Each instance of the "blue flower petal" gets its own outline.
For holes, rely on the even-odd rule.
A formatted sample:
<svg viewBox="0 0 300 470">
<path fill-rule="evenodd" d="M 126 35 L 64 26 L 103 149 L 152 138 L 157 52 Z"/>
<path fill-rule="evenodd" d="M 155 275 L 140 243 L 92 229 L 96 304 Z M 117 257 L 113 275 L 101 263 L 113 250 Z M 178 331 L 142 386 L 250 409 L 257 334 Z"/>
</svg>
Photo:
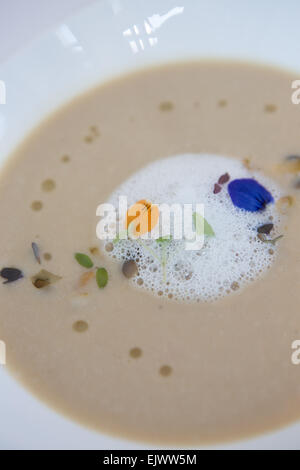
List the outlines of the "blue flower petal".
<svg viewBox="0 0 300 470">
<path fill-rule="evenodd" d="M 232 181 L 228 186 L 228 191 L 232 201 L 235 206 L 250 212 L 255 212 L 264 209 L 268 203 L 274 202 L 274 199 L 269 191 L 260 184 L 254 179 L 246 179 L 237 179 Z"/>
</svg>

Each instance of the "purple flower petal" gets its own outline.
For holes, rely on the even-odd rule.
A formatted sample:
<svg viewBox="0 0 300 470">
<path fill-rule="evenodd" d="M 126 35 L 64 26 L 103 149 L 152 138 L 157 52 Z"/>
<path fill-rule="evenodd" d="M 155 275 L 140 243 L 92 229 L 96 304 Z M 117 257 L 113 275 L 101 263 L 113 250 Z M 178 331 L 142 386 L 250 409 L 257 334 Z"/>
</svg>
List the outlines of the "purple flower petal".
<svg viewBox="0 0 300 470">
<path fill-rule="evenodd" d="M 228 191 L 232 201 L 235 206 L 250 212 L 255 212 L 260 210 L 265 209 L 266 205 L 274 201 L 274 199 L 269 191 L 260 184 L 254 179 L 237 179 L 232 181 L 228 186 Z"/>
</svg>

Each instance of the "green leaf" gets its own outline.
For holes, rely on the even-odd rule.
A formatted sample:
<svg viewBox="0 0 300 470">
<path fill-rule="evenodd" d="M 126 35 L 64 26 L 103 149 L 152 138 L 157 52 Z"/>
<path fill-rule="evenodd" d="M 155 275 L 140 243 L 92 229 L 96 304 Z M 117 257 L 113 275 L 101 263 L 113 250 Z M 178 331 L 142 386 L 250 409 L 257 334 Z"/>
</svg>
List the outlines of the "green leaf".
<svg viewBox="0 0 300 470">
<path fill-rule="evenodd" d="M 75 258 L 80 265 L 88 269 L 93 267 L 93 263 L 89 256 L 85 254 L 80 253 L 76 253 L 75 256 Z"/>
<path fill-rule="evenodd" d="M 96 280 L 99 288 L 103 288 L 107 285 L 108 279 L 108 274 L 106 269 L 102 267 L 103 268 L 98 268 L 96 272 Z"/>
<path fill-rule="evenodd" d="M 172 239 L 172 236 L 171 235 L 167 235 L 162 237 L 161 237 L 157 239 L 156 240 L 157 243 L 167 243 L 165 242 L 169 243 Z"/>
<path fill-rule="evenodd" d="M 204 235 L 211 237 L 215 236 L 214 230 L 204 217 L 200 214 L 194 211 L 193 216 L 193 220 L 195 227 L 195 228 L 197 235 L 199 235 L 203 234 L 204 229 Z M 202 226 L 203 227 L 203 231 L 202 228 Z"/>
</svg>

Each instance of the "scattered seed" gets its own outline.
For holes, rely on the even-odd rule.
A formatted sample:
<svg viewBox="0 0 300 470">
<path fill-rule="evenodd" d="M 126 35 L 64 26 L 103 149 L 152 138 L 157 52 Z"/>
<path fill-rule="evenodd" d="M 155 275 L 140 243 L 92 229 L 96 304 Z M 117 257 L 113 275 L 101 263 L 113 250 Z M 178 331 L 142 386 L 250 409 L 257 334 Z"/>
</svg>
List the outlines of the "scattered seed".
<svg viewBox="0 0 300 470">
<path fill-rule="evenodd" d="M 46 261 L 50 261 L 52 259 L 52 255 L 49 253 L 44 253 L 44 255 L 43 256 Z"/>
<path fill-rule="evenodd" d="M 230 180 L 230 175 L 227 173 L 226 173 L 220 177 L 218 181 L 218 184 L 221 185 L 225 184 L 226 183 Z"/>
<path fill-rule="evenodd" d="M 273 230 L 274 226 L 274 224 L 272 223 L 267 223 L 257 228 L 257 232 L 261 234 L 265 234 L 269 235 L 272 230 Z"/>
<path fill-rule="evenodd" d="M 110 242 L 105 245 L 105 250 L 108 252 L 112 252 L 114 249 L 114 247 L 113 243 Z"/>
<path fill-rule="evenodd" d="M 46 270 L 42 269 L 40 272 L 35 275 L 31 277 L 32 284 L 38 289 L 46 287 L 55 283 L 62 279 L 62 277 L 54 274 Z"/>
<path fill-rule="evenodd" d="M 40 253 L 39 254 L 39 249 L 38 245 L 34 242 L 32 242 L 32 248 L 36 261 L 40 264 L 41 264 Z"/>
<path fill-rule="evenodd" d="M 136 263 L 134 260 L 129 260 L 124 262 L 122 267 L 122 271 L 125 277 L 130 278 L 134 277 L 137 274 L 138 270 Z"/>
<path fill-rule="evenodd" d="M 103 288 L 107 285 L 108 279 L 108 273 L 106 269 L 102 267 L 103 268 L 98 268 L 96 272 L 96 280 L 99 288 Z"/>
<path fill-rule="evenodd" d="M 215 184 L 214 186 L 214 190 L 213 193 L 216 194 L 220 193 L 222 189 L 220 185 L 219 184 Z"/>
<path fill-rule="evenodd" d="M 70 160 L 70 156 L 68 155 L 63 155 L 61 158 L 62 162 L 64 163 L 68 163 Z"/>
<path fill-rule="evenodd" d="M 47 279 L 36 279 L 33 283 L 34 286 L 39 289 L 42 288 L 43 288 L 50 285 L 50 281 Z"/>
<path fill-rule="evenodd" d="M 0 273 L 0 276 L 7 280 L 2 284 L 7 284 L 13 282 L 14 282 L 24 277 L 22 271 L 16 268 L 3 268 Z"/>
</svg>

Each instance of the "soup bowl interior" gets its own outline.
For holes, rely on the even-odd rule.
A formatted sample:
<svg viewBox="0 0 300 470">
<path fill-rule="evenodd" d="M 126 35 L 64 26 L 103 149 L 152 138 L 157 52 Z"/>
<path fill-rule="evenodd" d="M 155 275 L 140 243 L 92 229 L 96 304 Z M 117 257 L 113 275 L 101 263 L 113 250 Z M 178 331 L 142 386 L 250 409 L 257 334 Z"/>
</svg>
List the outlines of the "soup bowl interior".
<svg viewBox="0 0 300 470">
<path fill-rule="evenodd" d="M 298 22 L 300 6 L 298 1 L 274 2 L 267 0 L 250 2 L 198 0 L 106 0 L 101 0 L 85 8 L 44 34 L 1 65 L 0 76 L 6 87 L 6 103 L 0 105 L 0 166 L 6 161 L 10 153 L 37 124 L 57 108 L 77 95 L 98 84 L 125 73 L 158 64 L 202 59 L 240 60 L 277 66 L 295 71 L 296 80 L 300 47 L 300 32 Z M 148 444 L 135 443 L 91 431 L 76 424 L 50 409 L 21 387 L 4 366 L 0 368 L 0 386 L 1 390 L 0 409 L 1 422 L 0 431 L 0 448 L 41 448 L 124 449 L 151 448 Z M 219 446 L 225 448 L 272 448 L 297 446 L 300 425 L 296 424 L 282 430 L 245 441 Z"/>
</svg>

